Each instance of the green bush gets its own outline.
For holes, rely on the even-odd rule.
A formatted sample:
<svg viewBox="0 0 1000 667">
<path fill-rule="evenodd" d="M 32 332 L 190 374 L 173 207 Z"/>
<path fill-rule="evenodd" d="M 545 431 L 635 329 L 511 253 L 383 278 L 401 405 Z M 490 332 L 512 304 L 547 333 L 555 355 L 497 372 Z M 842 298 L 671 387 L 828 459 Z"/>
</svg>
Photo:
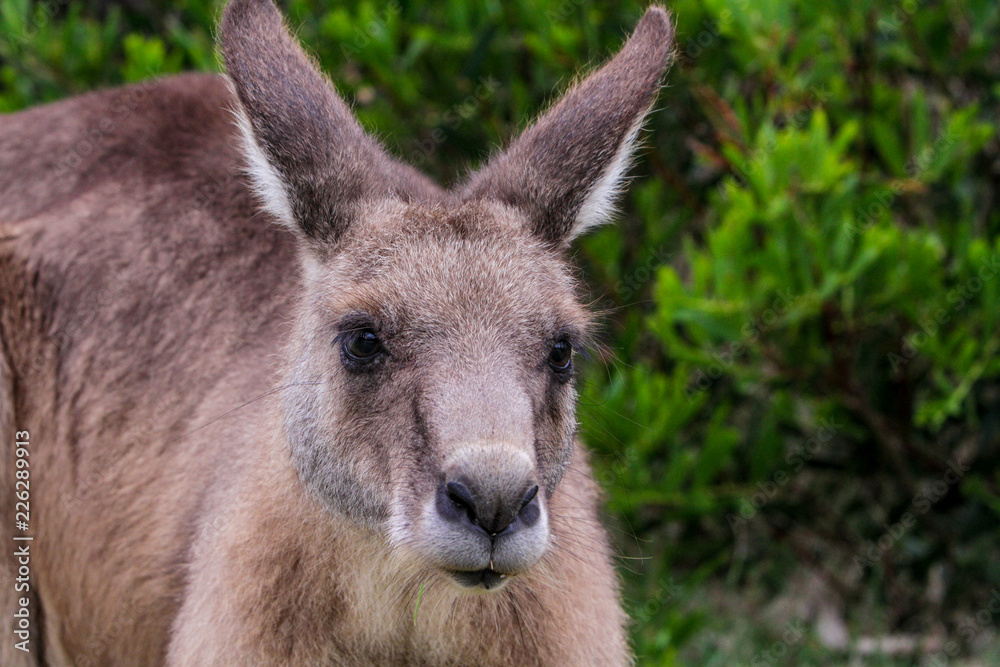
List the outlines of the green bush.
<svg viewBox="0 0 1000 667">
<path fill-rule="evenodd" d="M 680 60 L 671 72 L 619 221 L 582 241 L 577 254 L 607 325 L 605 345 L 588 369 L 580 425 L 608 495 L 608 520 L 618 538 L 635 643 L 642 664 L 829 664 L 865 650 L 858 639 L 894 634 L 917 638 L 916 649 L 899 657 L 865 658 L 873 664 L 947 664 L 943 641 L 953 639 L 956 652 L 980 652 L 996 631 L 996 616 L 979 616 L 1000 583 L 1000 192 L 1000 4 L 974 1 L 678 0 L 670 5 L 677 19 Z M 642 2 L 601 3 L 578 0 L 324 2 L 295 0 L 283 6 L 299 33 L 368 125 L 396 152 L 448 183 L 527 122 L 580 67 L 608 56 L 643 12 Z M 217 69 L 211 38 L 218 3 L 186 0 L 164 10 L 142 3 L 4 0 L 0 16 L 0 112 L 91 89 L 188 69 Z M 839 648 L 812 623 L 829 610 L 845 623 L 851 642 Z M 789 598 L 799 601 L 793 613 L 775 612 Z"/>
</svg>

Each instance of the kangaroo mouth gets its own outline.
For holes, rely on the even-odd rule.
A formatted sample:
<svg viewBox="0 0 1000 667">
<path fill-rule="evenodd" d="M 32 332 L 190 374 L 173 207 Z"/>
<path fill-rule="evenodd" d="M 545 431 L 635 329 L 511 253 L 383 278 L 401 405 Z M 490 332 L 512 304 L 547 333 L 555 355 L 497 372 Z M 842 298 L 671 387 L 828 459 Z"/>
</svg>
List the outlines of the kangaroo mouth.
<svg viewBox="0 0 1000 667">
<path fill-rule="evenodd" d="M 463 587 L 471 589 L 475 589 L 479 588 L 487 590 L 494 590 L 503 586 L 512 576 L 504 574 L 490 568 L 485 569 L 472 571 L 461 571 L 453 570 L 449 572 L 453 579 Z"/>
</svg>

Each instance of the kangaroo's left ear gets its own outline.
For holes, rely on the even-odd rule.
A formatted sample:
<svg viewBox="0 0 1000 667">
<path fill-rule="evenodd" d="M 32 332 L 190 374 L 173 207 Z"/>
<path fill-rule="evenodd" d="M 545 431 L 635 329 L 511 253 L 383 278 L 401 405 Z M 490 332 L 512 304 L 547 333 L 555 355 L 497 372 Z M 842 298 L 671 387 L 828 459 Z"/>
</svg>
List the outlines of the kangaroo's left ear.
<svg viewBox="0 0 1000 667">
<path fill-rule="evenodd" d="M 555 246 L 564 246 L 587 229 L 604 222 L 610 217 L 644 119 L 655 101 L 663 76 L 673 57 L 673 28 L 669 15 L 664 9 L 655 6 L 648 9 L 624 47 L 613 59 L 573 88 L 505 151 L 497 155 L 460 190 L 461 197 L 497 200 L 522 210 L 527 216 L 534 233 Z"/>
</svg>

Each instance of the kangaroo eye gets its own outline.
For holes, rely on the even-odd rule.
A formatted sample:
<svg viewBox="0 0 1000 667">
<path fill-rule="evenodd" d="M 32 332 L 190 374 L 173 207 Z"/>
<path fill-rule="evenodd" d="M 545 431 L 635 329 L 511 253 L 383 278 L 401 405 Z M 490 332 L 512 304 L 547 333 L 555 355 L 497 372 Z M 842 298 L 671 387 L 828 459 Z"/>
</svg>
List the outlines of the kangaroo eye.
<svg viewBox="0 0 1000 667">
<path fill-rule="evenodd" d="M 382 346 L 376 333 L 370 329 L 363 329 L 352 334 L 345 342 L 343 349 L 346 355 L 351 361 L 358 362 L 368 362 L 375 358 L 382 350 Z"/>
<path fill-rule="evenodd" d="M 569 341 L 563 340 L 556 342 L 551 351 L 548 358 L 548 362 L 553 369 L 559 372 L 566 372 L 571 368 L 573 348 Z"/>
</svg>

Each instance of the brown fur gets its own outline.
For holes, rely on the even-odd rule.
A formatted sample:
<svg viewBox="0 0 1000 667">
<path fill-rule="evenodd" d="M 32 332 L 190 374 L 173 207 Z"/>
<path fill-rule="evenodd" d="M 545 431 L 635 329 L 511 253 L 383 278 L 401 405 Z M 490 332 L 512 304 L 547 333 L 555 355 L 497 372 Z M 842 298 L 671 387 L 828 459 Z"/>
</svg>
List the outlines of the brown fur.
<svg viewBox="0 0 1000 667">
<path fill-rule="evenodd" d="M 221 44 L 233 85 L 214 75 L 186 75 L 88 95 L 2 118 L 0 136 L 0 438 L 9 451 L 16 430 L 30 429 L 32 653 L 16 650 L 11 632 L 0 633 L 0 665 L 614 665 L 630 661 L 607 538 L 597 519 L 598 492 L 575 434 L 573 381 L 554 376 L 544 361 L 557 338 L 585 344 L 589 321 L 562 249 L 582 229 L 577 217 L 651 104 L 670 53 L 670 24 L 663 10 L 652 8 L 621 56 L 589 79 L 457 192 L 446 192 L 394 160 L 360 130 L 344 105 L 288 36 L 270 1 L 234 0 L 222 21 Z M 434 559 L 462 557 L 422 512 L 453 466 L 464 467 L 498 487 L 536 482 L 548 527 L 507 543 L 509 562 L 529 564 L 498 591 L 461 591 Z M 343 329 L 359 312 L 372 320 L 389 354 L 372 372 L 354 372 L 342 362 Z M 262 213 L 244 173 L 244 140 L 254 142 L 287 196 L 289 218 L 256 173 L 255 188 L 282 227 Z M 0 458 L 0 537 L 12 545 L 14 458 Z M 8 554 L 0 564 L 0 613 L 12 618 L 16 564 Z"/>
</svg>

